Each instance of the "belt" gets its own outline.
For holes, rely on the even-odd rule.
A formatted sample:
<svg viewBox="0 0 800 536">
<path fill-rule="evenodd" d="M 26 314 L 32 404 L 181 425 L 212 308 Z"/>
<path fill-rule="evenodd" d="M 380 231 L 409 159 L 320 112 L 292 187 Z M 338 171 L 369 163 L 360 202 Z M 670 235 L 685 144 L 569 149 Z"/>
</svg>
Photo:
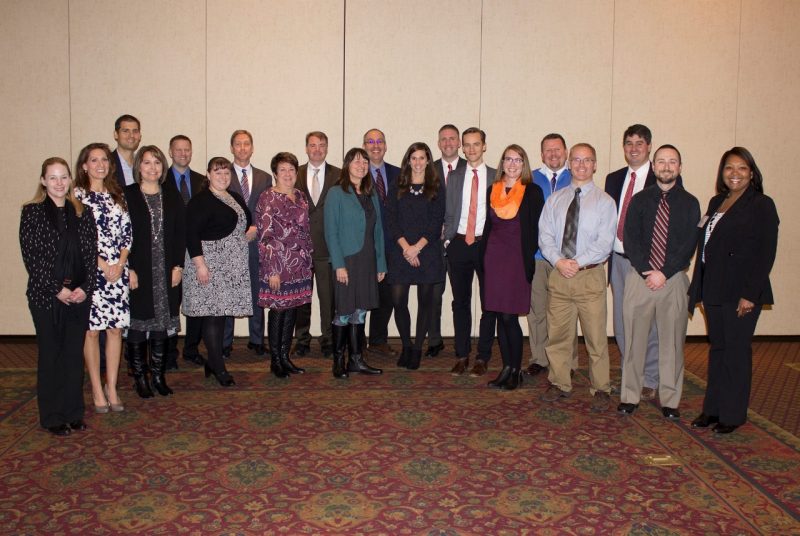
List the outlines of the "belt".
<svg viewBox="0 0 800 536">
<path fill-rule="evenodd" d="M 466 240 L 466 236 L 463 234 L 456 234 L 455 237 L 458 238 L 465 240 Z M 477 242 L 481 240 L 482 239 L 482 235 L 475 237 L 475 242 Z"/>
<path fill-rule="evenodd" d="M 629 258 L 626 254 L 622 253 L 614 252 L 614 254 L 622 257 L 626 259 L 630 259 Z"/>
<path fill-rule="evenodd" d="M 578 271 L 582 271 L 592 269 L 602 265 L 603 264 L 590 264 L 582 267 L 580 267 Z"/>
</svg>

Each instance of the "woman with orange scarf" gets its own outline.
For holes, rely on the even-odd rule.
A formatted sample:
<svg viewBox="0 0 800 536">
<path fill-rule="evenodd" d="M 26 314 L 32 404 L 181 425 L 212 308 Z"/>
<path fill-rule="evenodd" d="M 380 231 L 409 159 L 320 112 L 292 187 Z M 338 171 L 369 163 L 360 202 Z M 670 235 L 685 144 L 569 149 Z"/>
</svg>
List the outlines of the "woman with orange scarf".
<svg viewBox="0 0 800 536">
<path fill-rule="evenodd" d="M 484 229 L 484 254 L 485 290 L 484 305 L 487 310 L 498 313 L 498 338 L 504 367 L 497 377 L 487 384 L 492 387 L 510 390 L 516 389 L 522 382 L 522 346 L 523 336 L 518 317 L 529 313 L 531 284 L 535 268 L 535 255 L 538 245 L 538 222 L 544 203 L 542 190 L 532 182 L 532 173 L 526 152 L 518 145 L 512 144 L 503 151 L 494 182 L 490 187 L 490 204 Z"/>
</svg>

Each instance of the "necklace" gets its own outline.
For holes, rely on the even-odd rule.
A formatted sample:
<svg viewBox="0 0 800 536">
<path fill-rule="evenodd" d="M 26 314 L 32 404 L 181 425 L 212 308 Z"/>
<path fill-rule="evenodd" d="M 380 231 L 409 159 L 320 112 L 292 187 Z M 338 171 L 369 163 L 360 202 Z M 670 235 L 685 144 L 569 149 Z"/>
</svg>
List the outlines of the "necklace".
<svg viewBox="0 0 800 536">
<path fill-rule="evenodd" d="M 409 193 L 410 193 L 415 196 L 419 196 L 423 194 L 424 186 L 424 184 L 417 184 L 411 183 L 409 186 Z"/>
<path fill-rule="evenodd" d="M 151 220 L 152 240 L 154 241 L 161 236 L 163 225 L 163 209 L 160 189 L 159 192 L 155 194 L 146 194 L 142 192 Z M 156 202 L 160 204 L 160 209 L 156 215 L 148 199 L 148 195 L 151 197 L 157 197 Z"/>
</svg>

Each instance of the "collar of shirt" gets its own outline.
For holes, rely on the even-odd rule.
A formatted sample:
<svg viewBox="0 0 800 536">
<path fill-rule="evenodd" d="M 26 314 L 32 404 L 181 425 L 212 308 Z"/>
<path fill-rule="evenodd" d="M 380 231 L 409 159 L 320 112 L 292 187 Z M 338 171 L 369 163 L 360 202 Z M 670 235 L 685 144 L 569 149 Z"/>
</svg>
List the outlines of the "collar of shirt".
<svg viewBox="0 0 800 536">
<path fill-rule="evenodd" d="M 177 189 L 180 191 L 181 174 L 175 166 L 171 166 L 170 170 L 171 170 Z M 183 174 L 186 178 L 186 183 L 188 188 L 191 196 L 191 180 L 190 182 L 191 172 L 189 167 Z"/>
<path fill-rule="evenodd" d="M 635 171 L 638 179 L 644 178 L 645 180 L 648 175 L 650 167 L 650 162 L 649 160 L 637 169 L 633 169 L 629 166 L 627 171 L 626 178 L 626 183 L 629 179 L 632 171 Z M 636 191 L 641 191 L 637 186 Z M 642 186 L 645 182 L 641 182 Z"/>
<path fill-rule="evenodd" d="M 319 169 L 318 175 L 320 182 L 320 187 L 324 183 L 326 164 L 325 160 L 319 167 L 320 168 L 316 168 L 309 162 L 307 165 L 307 173 L 306 177 L 307 181 L 307 184 L 311 184 L 311 182 L 314 176 L 314 170 Z"/>
<path fill-rule="evenodd" d="M 233 166 L 235 171 L 238 179 L 241 183 L 242 171 L 243 169 L 247 171 L 248 181 L 252 181 L 252 165 L 250 164 L 243 168 L 234 163 Z"/>
<path fill-rule="evenodd" d="M 372 175 L 373 181 L 377 180 L 377 170 L 380 169 L 381 175 L 383 179 L 385 188 L 388 184 L 388 180 L 386 172 L 385 162 L 382 162 L 380 166 L 375 166 L 370 162 L 369 166 L 371 175 Z M 388 187 L 387 190 L 388 192 Z"/>
<path fill-rule="evenodd" d="M 553 170 L 546 166 L 539 167 L 539 172 L 541 173 L 550 180 L 552 179 Z M 566 164 L 559 169 L 555 171 L 557 178 L 561 176 L 562 174 L 567 168 Z"/>
</svg>

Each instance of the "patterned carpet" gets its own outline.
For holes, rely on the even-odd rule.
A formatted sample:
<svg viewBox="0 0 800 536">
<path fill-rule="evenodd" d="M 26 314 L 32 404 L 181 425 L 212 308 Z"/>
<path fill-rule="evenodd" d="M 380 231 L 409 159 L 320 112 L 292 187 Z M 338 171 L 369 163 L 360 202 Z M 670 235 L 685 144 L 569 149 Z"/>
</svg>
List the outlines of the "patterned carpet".
<svg viewBox="0 0 800 536">
<path fill-rule="evenodd" d="M 578 371 L 574 396 L 551 406 L 537 401 L 545 380 L 536 378 L 514 392 L 499 392 L 485 388 L 487 378 L 453 377 L 447 373 L 452 361 L 446 357 L 425 361 L 420 372 L 398 371 L 387 359 L 371 361 L 388 369 L 383 376 L 336 381 L 330 376 L 328 363 L 317 357 L 298 360 L 310 373 L 284 381 L 266 374 L 266 363 L 254 360 L 239 345 L 229 366 L 238 384 L 228 391 L 203 378 L 200 369 L 189 364 L 168 376 L 176 396 L 140 401 L 126 384 L 122 391 L 127 407 L 126 413 L 88 416 L 89 430 L 62 440 L 38 429 L 33 368 L 0 369 L 0 533 L 5 534 L 229 534 L 534 535 L 800 534 L 800 440 L 756 415 L 736 433 L 722 437 L 689 428 L 702 400 L 702 381 L 690 374 L 684 392 L 683 417 L 678 424 L 664 421 L 656 404 L 644 404 L 632 418 L 590 413 L 587 371 Z"/>
</svg>

